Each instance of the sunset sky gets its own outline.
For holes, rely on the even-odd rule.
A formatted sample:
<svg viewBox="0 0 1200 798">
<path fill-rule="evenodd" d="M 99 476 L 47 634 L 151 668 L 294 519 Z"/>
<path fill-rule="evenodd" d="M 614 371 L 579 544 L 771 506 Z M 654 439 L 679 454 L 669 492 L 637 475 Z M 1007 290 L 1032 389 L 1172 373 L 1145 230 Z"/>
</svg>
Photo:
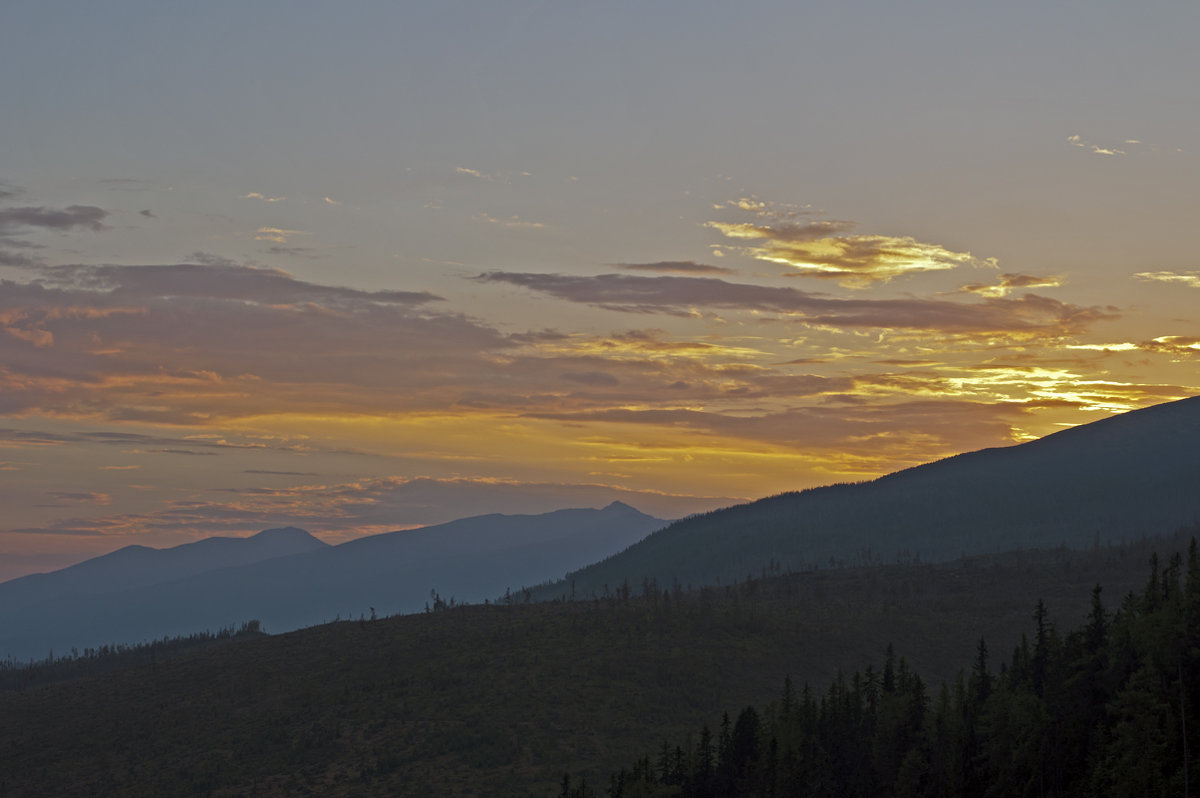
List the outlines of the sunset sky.
<svg viewBox="0 0 1200 798">
<path fill-rule="evenodd" d="M 860 480 L 963 451 L 1016 443 L 1127 410 L 1200 393 L 1200 257 L 1195 240 L 1200 202 L 1200 4 L 1187 0 L 1139 3 L 787 2 L 96 3 L 7 0 L 0 12 L 0 530 L 0 579 L 60 566 L 134 542 L 158 547 L 294 523 L 331 542 L 487 512 L 535 512 L 621 500 L 663 518 L 829 482 Z"/>
</svg>

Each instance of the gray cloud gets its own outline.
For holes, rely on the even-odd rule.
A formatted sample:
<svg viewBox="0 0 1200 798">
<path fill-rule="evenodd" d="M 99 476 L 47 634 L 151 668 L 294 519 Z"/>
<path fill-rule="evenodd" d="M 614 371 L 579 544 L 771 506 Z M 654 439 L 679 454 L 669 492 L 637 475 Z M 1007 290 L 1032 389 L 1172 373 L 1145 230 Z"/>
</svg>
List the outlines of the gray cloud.
<svg viewBox="0 0 1200 798">
<path fill-rule="evenodd" d="M 562 378 L 570 381 L 593 386 L 616 386 L 620 384 L 620 380 L 611 374 L 599 371 L 590 371 L 588 372 L 566 372 L 561 374 Z"/>
<path fill-rule="evenodd" d="M 768 312 L 795 316 L 801 323 L 846 328 L 882 328 L 966 334 L 977 333 L 1014 333 L 1065 334 L 1078 332 L 1097 320 L 1115 318 L 1118 314 L 1115 308 L 1082 307 L 1029 293 L 1019 298 L 990 298 L 970 303 L 936 299 L 841 299 L 794 289 L 734 283 L 719 279 L 669 276 L 651 277 L 615 274 L 592 276 L 501 272 L 493 271 L 475 277 L 478 281 L 507 283 L 567 300 L 624 312 L 690 315 L 695 308 Z"/>
<path fill-rule="evenodd" d="M 616 267 L 627 270 L 668 274 L 733 274 L 734 270 L 727 268 L 704 264 L 693 261 L 661 261 L 652 263 L 622 263 L 610 264 Z"/>
<path fill-rule="evenodd" d="M 112 300 L 177 299 L 216 299 L 277 304 L 285 303 L 413 305 L 442 300 L 438 296 L 425 292 L 393 291 L 365 291 L 349 288 L 320 285 L 299 280 L 280 270 L 246 267 L 212 256 L 200 255 L 208 262 L 134 267 L 71 265 L 47 267 L 40 272 L 46 285 L 103 292 Z"/>
<path fill-rule="evenodd" d="M 37 258 L 8 250 L 4 250 L 0 249 L 0 265 L 23 268 L 34 268 L 42 265 L 42 261 Z M 0 243 L 11 245 L 17 242 L 0 238 Z"/>
<path fill-rule="evenodd" d="M 104 493 L 90 492 L 76 492 L 50 491 L 46 494 L 61 502 L 81 504 L 88 504 L 107 505 L 111 503 L 111 497 Z"/>
<path fill-rule="evenodd" d="M 313 253 L 317 250 L 307 247 L 272 246 L 267 251 L 271 254 L 288 256 L 293 257 L 313 257 Z"/>
<path fill-rule="evenodd" d="M 97 231 L 104 230 L 103 220 L 109 215 L 107 211 L 95 206 L 73 205 L 60 209 L 38 206 L 16 207 L 0 209 L 0 234 L 7 234 L 22 228 L 30 227 L 57 230 L 69 230 L 77 227 Z"/>
</svg>

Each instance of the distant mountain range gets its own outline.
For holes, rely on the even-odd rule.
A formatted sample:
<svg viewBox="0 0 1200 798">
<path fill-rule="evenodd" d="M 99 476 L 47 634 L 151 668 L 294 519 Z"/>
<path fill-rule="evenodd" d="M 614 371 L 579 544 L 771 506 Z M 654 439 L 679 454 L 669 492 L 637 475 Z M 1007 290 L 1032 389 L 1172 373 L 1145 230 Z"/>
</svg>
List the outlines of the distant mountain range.
<svg viewBox="0 0 1200 798">
<path fill-rule="evenodd" d="M 677 521 L 615 556 L 571 574 L 562 582 L 538 589 L 536 597 L 601 594 L 626 582 L 639 591 L 644 578 L 654 578 L 661 587 L 728 583 L 767 570 L 919 559 L 930 562 L 1021 548 L 1086 547 L 1172 531 L 1200 519 L 1200 396 L 1121 414 L 1024 444 L 983 450 L 904 470 L 869 482 L 789 493 Z"/>
<path fill-rule="evenodd" d="M 978 451 L 895 473 L 870 482 L 788 493 L 666 524 L 618 501 L 601 510 L 566 510 L 531 516 L 485 515 L 412 531 L 386 533 L 331 547 L 296 528 L 269 530 L 247 539 L 214 538 L 161 551 L 134 546 L 58 571 L 0 583 L 0 657 L 41 658 L 49 652 L 212 630 L 257 618 L 273 633 L 340 618 L 418 611 L 433 599 L 480 602 L 530 586 L 532 599 L 600 595 L 655 580 L 660 588 L 733 582 L 775 571 L 918 560 L 932 562 L 1023 548 L 1086 547 L 1166 533 L 1200 520 L 1200 396 L 1127 413 L 1016 446 Z"/>
<path fill-rule="evenodd" d="M 0 657 L 23 659 L 119 642 L 129 643 L 220 628 L 256 618 L 273 633 L 341 618 L 420 611 L 435 590 L 443 600 L 479 602 L 558 577 L 569 570 L 618 552 L 666 523 L 617 501 L 602 509 L 569 509 L 538 515 L 486 515 L 414 530 L 372 535 L 333 547 L 294 527 L 268 530 L 248 538 L 213 538 L 162 550 L 133 545 L 55 572 L 32 575 L 0 583 Z"/>
</svg>

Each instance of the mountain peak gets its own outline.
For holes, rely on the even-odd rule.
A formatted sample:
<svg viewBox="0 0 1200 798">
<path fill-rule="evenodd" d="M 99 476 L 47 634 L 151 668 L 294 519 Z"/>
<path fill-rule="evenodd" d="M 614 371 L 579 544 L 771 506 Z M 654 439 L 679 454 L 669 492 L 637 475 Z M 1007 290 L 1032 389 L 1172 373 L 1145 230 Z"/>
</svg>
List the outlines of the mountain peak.
<svg viewBox="0 0 1200 798">
<path fill-rule="evenodd" d="M 250 539 L 284 539 L 307 540 L 319 540 L 306 530 L 292 526 L 274 528 L 263 530 L 251 536 Z"/>
<path fill-rule="evenodd" d="M 640 511 L 630 505 L 618 500 L 615 500 L 603 508 L 602 508 L 601 512 L 630 512 L 640 513 Z"/>
</svg>

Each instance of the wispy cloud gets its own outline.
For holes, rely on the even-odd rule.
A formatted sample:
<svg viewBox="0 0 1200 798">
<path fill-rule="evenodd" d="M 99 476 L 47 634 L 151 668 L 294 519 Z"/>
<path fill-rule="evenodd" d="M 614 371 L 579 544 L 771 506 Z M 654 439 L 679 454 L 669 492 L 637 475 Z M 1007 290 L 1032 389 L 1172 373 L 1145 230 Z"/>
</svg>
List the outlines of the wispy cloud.
<svg viewBox="0 0 1200 798">
<path fill-rule="evenodd" d="M 239 196 L 243 199 L 254 199 L 270 203 L 282 202 L 286 200 L 286 197 L 280 196 L 271 196 L 258 192 L 252 192 Z"/>
<path fill-rule="evenodd" d="M 734 273 L 733 269 L 704 264 L 693 261 L 661 261 L 650 263 L 617 263 L 611 265 L 625 270 L 669 274 L 729 274 Z"/>
<path fill-rule="evenodd" d="M 457 174 L 483 180 L 492 180 L 493 176 L 472 168 L 459 166 L 455 170 L 456 174 Z"/>
<path fill-rule="evenodd" d="M 1005 297 L 1017 289 L 1057 287 L 1062 285 L 1062 277 L 1042 277 L 1019 273 L 1004 273 L 999 276 L 999 282 L 992 284 L 970 284 L 962 286 L 961 291 L 967 293 L 973 293 L 987 297 Z"/>
<path fill-rule="evenodd" d="M 1019 335 L 1063 335 L 1080 332 L 1096 321 L 1118 317 L 1116 308 L 1083 307 L 1031 294 L 1018 298 L 986 298 L 978 302 L 910 298 L 872 300 L 836 298 L 795 289 L 737 283 L 711 278 L 663 276 L 654 277 L 614 274 L 591 276 L 498 272 L 488 272 L 474 278 L 479 281 L 508 283 L 567 300 L 625 312 L 692 315 L 704 308 L 775 313 L 801 324 L 848 328 L 879 328 L 938 331 L 946 333 L 1005 333 Z"/>
<path fill-rule="evenodd" d="M 630 490 L 603 484 L 534 482 L 484 477 L 443 478 L 419 477 L 378 477 L 332 484 L 302 484 L 279 488 L 233 488 L 210 492 L 212 497 L 169 500 L 162 509 L 147 513 L 123 513 L 106 516 L 63 518 L 40 527 L 0 530 L 7 533 L 110 536 L 186 529 L 193 535 L 244 534 L 284 523 L 301 526 L 335 540 L 441 523 L 472 515 L 488 513 L 538 513 L 574 507 L 601 507 L 617 499 L 666 519 L 736 503 L 740 497 L 689 495 L 646 490 Z M 103 504 L 83 498 L 71 500 L 65 496 L 86 494 L 63 494 L 54 497 L 62 502 Z"/>
<path fill-rule="evenodd" d="M 255 231 L 255 240 L 264 241 L 269 241 L 285 245 L 290 237 L 301 235 L 309 235 L 309 232 L 301 230 L 286 229 L 271 227 L 262 227 Z"/>
<path fill-rule="evenodd" d="M 267 251 L 272 254 L 293 257 L 303 257 L 308 258 L 315 257 L 314 253 L 317 251 L 312 248 L 304 247 L 272 246 Z"/>
<path fill-rule="evenodd" d="M 1160 271 L 1158 272 L 1146 272 L 1136 273 L 1134 277 L 1141 280 L 1181 284 L 1188 287 L 1200 288 L 1200 271 L 1175 272 L 1171 271 Z"/>
<path fill-rule="evenodd" d="M 323 202 L 328 205 L 336 206 L 340 206 L 343 204 L 342 201 L 335 200 L 328 196 L 323 197 Z"/>
<path fill-rule="evenodd" d="M 912 237 L 849 233 L 857 226 L 851 221 L 820 219 L 796 220 L 797 213 L 787 213 L 781 217 L 772 209 L 742 201 L 735 207 L 752 210 L 758 219 L 753 222 L 710 221 L 706 224 L 729 240 L 756 242 L 748 245 L 729 246 L 742 253 L 758 260 L 786 265 L 794 269 L 794 275 L 836 280 L 845 287 L 860 288 L 912 273 L 949 270 L 964 266 L 995 266 L 995 260 L 977 258 L 968 252 L 957 252 L 938 245 L 919 241 Z"/>
<path fill-rule="evenodd" d="M 1143 345 L 1142 348 L 1179 355 L 1187 355 L 1196 356 L 1200 355 L 1200 337 L 1194 336 L 1160 336 Z"/>
<path fill-rule="evenodd" d="M 477 216 L 476 218 L 490 224 L 502 227 L 514 229 L 540 229 L 545 227 L 544 223 L 527 221 L 522 219 L 516 215 L 511 216 L 507 218 L 496 218 L 485 213 Z"/>
<path fill-rule="evenodd" d="M 104 220 L 109 216 L 109 212 L 99 207 L 86 205 L 73 205 L 63 208 L 52 208 L 41 206 L 35 206 L 0 208 L 0 235 L 6 235 L 24 228 L 35 228 L 64 231 L 76 228 L 98 231 L 105 229 Z"/>
<path fill-rule="evenodd" d="M 1110 156 L 1122 156 L 1127 154 L 1125 150 L 1114 146 L 1108 146 L 1108 147 L 1097 145 L 1085 140 L 1078 133 L 1067 137 L 1066 141 L 1073 146 L 1085 149 L 1095 154 Z M 1135 140 L 1126 140 L 1125 144 L 1140 144 Z"/>
<path fill-rule="evenodd" d="M 108 494 L 96 492 L 76 492 L 48 491 L 46 495 L 50 496 L 59 504 L 90 504 L 100 506 L 106 506 L 112 504 L 112 499 Z"/>
</svg>

